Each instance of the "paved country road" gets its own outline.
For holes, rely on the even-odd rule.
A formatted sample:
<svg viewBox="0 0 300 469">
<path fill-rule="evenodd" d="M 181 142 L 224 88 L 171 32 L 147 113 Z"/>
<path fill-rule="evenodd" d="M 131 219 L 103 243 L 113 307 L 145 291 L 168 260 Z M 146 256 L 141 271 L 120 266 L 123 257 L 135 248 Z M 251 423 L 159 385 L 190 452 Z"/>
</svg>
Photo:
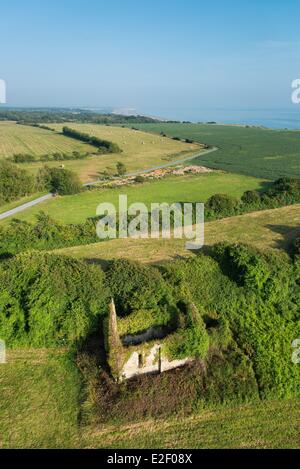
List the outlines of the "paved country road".
<svg viewBox="0 0 300 469">
<path fill-rule="evenodd" d="M 168 163 L 158 166 L 130 173 L 125 174 L 124 177 L 129 176 L 136 176 L 142 174 L 148 173 L 159 169 L 163 169 L 172 166 L 185 162 L 215 151 L 218 150 L 217 146 L 209 149 L 178 160 L 168 162 Z M 4 219 L 21 212 L 27 209 L 45 201 L 52 198 L 54 194 L 50 193 L 45 195 L 7 211 L 0 214 L 0 220 Z M 98 184 L 102 181 L 99 180 L 97 181 L 91 182 L 83 184 L 83 186 L 90 186 Z"/>
<path fill-rule="evenodd" d="M 8 211 L 4 212 L 0 215 L 0 220 L 9 217 L 25 210 L 44 201 L 49 199 L 53 197 L 53 193 L 50 193 L 45 195 L 26 203 L 19 206 Z"/>
</svg>

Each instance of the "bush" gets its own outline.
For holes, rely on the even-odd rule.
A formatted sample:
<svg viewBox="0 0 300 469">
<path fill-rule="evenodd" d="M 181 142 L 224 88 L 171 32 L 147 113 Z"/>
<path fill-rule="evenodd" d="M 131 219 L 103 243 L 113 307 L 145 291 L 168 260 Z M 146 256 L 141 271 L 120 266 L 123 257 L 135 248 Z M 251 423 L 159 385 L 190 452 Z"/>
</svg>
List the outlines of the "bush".
<svg viewBox="0 0 300 469">
<path fill-rule="evenodd" d="M 135 178 L 135 182 L 138 183 L 142 183 L 146 180 L 145 179 L 143 176 L 139 175 L 138 174 Z"/>
<path fill-rule="evenodd" d="M 34 155 L 30 154 L 14 154 L 11 160 L 16 163 L 23 163 L 36 161 L 36 157 Z"/>
<path fill-rule="evenodd" d="M 41 211 L 37 215 L 35 224 L 24 221 L 14 219 L 7 225 L 0 226 L 0 255 L 7 256 L 21 252 L 30 249 L 50 249 L 68 246 L 72 246 L 82 244 L 87 244 L 99 241 L 99 239 L 96 235 L 95 221 L 89 220 L 82 224 L 61 225 L 53 220 L 48 215 Z"/>
<path fill-rule="evenodd" d="M 260 195 L 257 191 L 253 190 L 249 190 L 251 191 L 247 191 L 242 195 L 241 200 L 243 204 L 256 206 L 260 203 L 261 197 L 260 199 Z"/>
<path fill-rule="evenodd" d="M 228 215 L 226 216 L 235 214 L 240 204 L 239 200 L 228 195 L 224 194 L 215 194 L 209 198 L 206 204 L 207 209 L 217 214 Z"/>
<path fill-rule="evenodd" d="M 35 191 L 35 181 L 32 175 L 31 175 L 26 171 L 11 163 L 6 161 L 0 161 L 0 199 L 5 202 L 8 202 L 16 199 L 30 194 Z"/>
<path fill-rule="evenodd" d="M 81 261 L 58 255 L 34 253 L 23 253 L 10 260 L 3 262 L 0 269 L 0 322 L 1 338 L 5 340 L 8 347 L 58 347 L 66 345 L 70 346 L 79 342 L 98 327 L 100 316 L 106 312 L 107 298 L 107 291 L 104 285 L 103 272 L 95 266 L 90 266 Z"/>
<path fill-rule="evenodd" d="M 192 357 L 205 358 L 207 354 L 209 346 L 209 339 L 204 322 L 200 314 L 194 306 L 190 304 L 187 307 L 184 315 L 182 318 L 182 324 L 180 328 L 166 339 L 163 344 L 163 349 L 171 359 L 182 359 Z"/>
<path fill-rule="evenodd" d="M 126 168 L 125 164 L 119 161 L 120 162 L 117 162 L 116 166 L 117 170 L 117 174 L 120 176 L 122 176 L 126 174 Z"/>
<path fill-rule="evenodd" d="M 46 166 L 39 170 L 37 178 L 39 187 L 44 188 L 54 193 L 57 193 L 61 195 L 69 195 L 79 193 L 82 189 L 82 185 L 80 180 L 78 176 L 75 172 L 62 168 L 50 168 Z"/>
<path fill-rule="evenodd" d="M 131 261 L 124 259 L 117 259 L 109 262 L 106 274 L 106 280 L 107 286 L 110 290 L 115 300 L 117 311 L 120 316 L 125 316 L 136 310 L 140 310 L 147 309 L 159 312 L 166 306 L 172 304 L 172 298 L 169 286 L 167 285 L 159 271 L 152 267 L 146 266 L 140 263 Z"/>
</svg>

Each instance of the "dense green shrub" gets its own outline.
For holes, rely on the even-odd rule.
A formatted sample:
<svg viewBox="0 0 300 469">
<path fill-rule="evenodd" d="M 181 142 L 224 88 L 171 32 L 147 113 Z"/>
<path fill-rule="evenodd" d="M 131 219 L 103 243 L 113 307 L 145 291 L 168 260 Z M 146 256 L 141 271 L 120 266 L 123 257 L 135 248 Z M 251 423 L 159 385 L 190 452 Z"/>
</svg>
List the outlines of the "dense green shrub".
<svg viewBox="0 0 300 469">
<path fill-rule="evenodd" d="M 241 198 L 242 203 L 246 205 L 252 205 L 257 206 L 260 202 L 261 199 L 260 196 L 259 192 L 255 190 L 249 190 L 245 192 L 244 193 Z"/>
<path fill-rule="evenodd" d="M 37 178 L 38 184 L 40 188 L 44 188 L 54 193 L 57 193 L 61 195 L 65 195 L 76 194 L 82 190 L 82 185 L 78 175 L 74 172 L 70 170 L 62 168 L 52 168 L 45 166 L 40 169 Z"/>
<path fill-rule="evenodd" d="M 215 333 L 224 321 L 229 325 L 233 340 L 241 351 L 251 362 L 256 378 L 259 391 L 261 397 L 287 397 L 299 394 L 300 368 L 292 362 L 292 341 L 300 336 L 300 261 L 293 262 L 285 253 L 262 253 L 246 246 L 221 244 L 212 251 L 213 257 L 201 255 L 194 259 L 177 261 L 165 267 L 164 277 L 181 298 L 188 298 L 195 303 L 199 310 L 203 312 L 203 318 L 207 326 L 210 338 L 210 345 L 220 350 L 224 336 Z"/>
<path fill-rule="evenodd" d="M 5 256 L 15 254 L 30 249 L 47 249 L 92 243 L 100 240 L 96 235 L 95 221 L 89 220 L 82 224 L 75 224 L 63 225 L 53 220 L 48 215 L 41 211 L 37 215 L 35 224 L 24 221 L 14 219 L 7 225 L 0 225 L 0 255 Z"/>
<path fill-rule="evenodd" d="M 233 245 L 224 243 L 214 246 L 213 253 L 226 273 L 228 275 L 235 280 L 238 285 L 244 285 L 251 289 L 257 290 L 255 289 L 261 290 L 269 278 L 270 276 L 270 270 L 265 259 L 257 252 L 247 246 L 240 244 Z"/>
<path fill-rule="evenodd" d="M 235 198 L 225 194 L 215 194 L 208 199 L 205 206 L 208 211 L 218 215 L 228 216 L 229 215 L 234 215 L 238 209 L 240 204 L 239 200 Z"/>
<path fill-rule="evenodd" d="M 155 310 L 147 309 L 137 310 L 128 315 L 124 317 L 118 318 L 118 331 L 121 336 L 129 334 L 136 334 L 141 333 L 152 327 L 157 326 L 168 326 L 173 320 L 172 312 L 171 308 L 164 308 L 162 307 L 159 313 Z"/>
<path fill-rule="evenodd" d="M 5 340 L 8 347 L 30 346 L 35 347 L 52 347 L 76 344 L 99 326 L 99 317 L 106 312 L 107 298 L 107 291 L 104 285 L 103 274 L 99 268 L 74 259 L 45 253 L 30 252 L 21 254 L 12 259 L 2 262 L 0 270 L 0 324 L 1 338 Z"/>
<path fill-rule="evenodd" d="M 35 182 L 33 177 L 26 171 L 11 163 L 7 161 L 0 161 L 0 204 L 1 200 L 5 203 L 30 194 L 35 191 Z"/>
<path fill-rule="evenodd" d="M 36 161 L 36 157 L 34 155 L 30 154 L 15 154 L 10 158 L 12 162 L 17 163 L 24 163 Z"/>
<path fill-rule="evenodd" d="M 217 353 L 212 353 L 207 362 L 207 372 L 205 378 L 205 391 L 201 397 L 206 406 L 212 406 L 220 404 L 229 404 L 234 402 L 235 404 L 247 402 L 259 399 L 258 387 L 252 362 L 236 345 L 224 351 Z"/>
<path fill-rule="evenodd" d="M 209 346 L 209 337 L 203 320 L 201 315 L 194 305 L 188 303 L 184 316 L 182 314 L 182 321 L 179 328 L 165 339 L 163 343 L 163 351 L 172 359 L 181 359 L 190 357 L 205 358 L 207 354 Z"/>
<path fill-rule="evenodd" d="M 165 307 L 174 303 L 174 300 L 171 294 L 170 288 L 166 283 L 158 270 L 152 267 L 144 265 L 140 263 L 123 259 L 116 259 L 109 262 L 106 274 L 106 282 L 114 298 L 119 315 L 124 316 L 136 310 L 145 309 L 156 311 L 157 315 Z"/>
</svg>

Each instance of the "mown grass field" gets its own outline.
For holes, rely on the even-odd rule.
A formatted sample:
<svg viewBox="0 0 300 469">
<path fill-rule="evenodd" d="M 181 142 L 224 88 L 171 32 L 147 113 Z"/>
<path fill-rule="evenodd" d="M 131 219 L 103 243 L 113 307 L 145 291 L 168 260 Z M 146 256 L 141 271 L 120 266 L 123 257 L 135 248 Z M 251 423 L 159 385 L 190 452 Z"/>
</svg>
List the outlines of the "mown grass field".
<svg viewBox="0 0 300 469">
<path fill-rule="evenodd" d="M 0 364 L 0 448 L 44 448 L 71 447 L 77 444 L 78 430 L 78 419 L 80 392 L 81 385 L 77 368 L 65 354 L 56 353 L 52 355 L 49 351 L 43 350 L 16 351 L 7 352 L 7 364 Z"/>
<path fill-rule="evenodd" d="M 243 405 L 236 408 L 225 408 L 208 411 L 200 411 L 190 416 L 153 420 L 145 420 L 121 425 L 97 424 L 90 425 L 81 420 L 84 404 L 84 385 L 79 372 L 71 358 L 63 351 L 54 353 L 44 350 L 16 350 L 8 352 L 7 363 L 0 365 L 0 448 L 171 448 L 299 448 L 300 444 L 299 430 L 300 418 L 300 409 L 299 400 L 295 399 L 287 401 L 267 401 L 259 403 Z"/>
<path fill-rule="evenodd" d="M 57 133 L 35 127 L 17 124 L 14 122 L 0 122 L 0 158 L 6 158 L 18 153 L 27 153 L 40 156 L 47 153 L 62 152 L 70 153 L 75 150 L 80 151 L 88 151 L 93 152 L 95 151 L 94 147 L 82 143 L 78 141 L 67 138 Z"/>
<path fill-rule="evenodd" d="M 167 163 L 178 158 L 188 156 L 194 153 L 200 152 L 202 148 L 199 145 L 180 142 L 170 139 L 165 139 L 159 136 L 126 128 L 101 125 L 96 125 L 72 123 L 66 123 L 65 125 L 88 134 L 117 143 L 122 150 L 122 154 L 117 154 L 95 155 L 83 160 L 63 161 L 64 167 L 77 172 L 80 176 L 83 183 L 95 180 L 99 178 L 99 173 L 106 171 L 111 174 L 116 174 L 116 163 L 121 160 L 125 165 L 128 172 L 149 168 Z M 95 148 L 81 143 L 69 137 L 70 144 L 83 146 L 83 150 L 98 153 Z M 51 135 L 53 134 L 60 138 L 67 138 L 60 135 L 63 125 L 59 124 L 52 124 L 49 126 L 53 128 L 58 132 L 44 131 Z M 44 164 L 39 162 L 26 164 L 24 166 L 32 172 L 36 172 Z M 53 161 L 46 163 L 50 166 L 57 166 L 62 163 Z"/>
<path fill-rule="evenodd" d="M 273 179 L 283 176 L 300 177 L 300 131 L 272 130 L 257 128 L 248 128 L 241 126 L 215 125 L 189 124 L 174 124 L 160 123 L 158 124 L 143 124 L 137 125 L 140 129 L 158 133 L 162 131 L 169 136 L 175 136 L 192 139 L 199 142 L 217 146 L 220 150 L 193 160 L 199 164 L 234 172 Z"/>
<path fill-rule="evenodd" d="M 216 193 L 226 193 L 236 197 L 240 197 L 244 191 L 252 189 L 262 189 L 267 183 L 265 180 L 246 176 L 221 172 L 213 172 L 195 175 L 174 176 L 159 180 L 146 182 L 139 184 L 112 189 L 101 189 L 89 191 L 70 196 L 58 197 L 48 200 L 17 215 L 17 218 L 30 221 L 34 220 L 37 213 L 42 210 L 49 214 L 51 217 L 64 223 L 76 223 L 84 221 L 87 217 L 95 217 L 98 204 L 105 202 L 110 202 L 118 206 L 119 194 L 127 194 L 129 204 L 135 202 L 141 202 L 146 204 L 150 208 L 151 203 L 158 202 L 165 202 L 169 203 L 178 202 L 204 202 L 212 195 Z M 2 223 L 8 223 L 10 219 L 2 220 Z M 3 205 L 2 209 L 3 211 L 7 208 Z"/>
<path fill-rule="evenodd" d="M 271 210 L 260 211 L 207 223 L 205 225 L 205 245 L 210 245 L 224 241 L 250 244 L 260 249 L 280 249 L 288 247 L 291 240 L 300 235 L 300 204 Z M 121 257 L 138 260 L 148 263 L 167 261 L 181 257 L 193 256 L 198 251 L 189 251 L 185 249 L 185 241 L 181 239 L 118 239 L 105 241 L 93 244 L 61 249 L 56 252 L 97 262 L 98 261 Z"/>
</svg>

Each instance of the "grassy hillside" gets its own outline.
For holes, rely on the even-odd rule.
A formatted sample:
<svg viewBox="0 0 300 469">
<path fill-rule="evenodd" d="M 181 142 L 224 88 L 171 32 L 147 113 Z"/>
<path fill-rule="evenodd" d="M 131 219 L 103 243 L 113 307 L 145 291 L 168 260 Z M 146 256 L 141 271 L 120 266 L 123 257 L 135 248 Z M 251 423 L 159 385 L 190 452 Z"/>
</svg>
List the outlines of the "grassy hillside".
<svg viewBox="0 0 300 469">
<path fill-rule="evenodd" d="M 287 247 L 291 239 L 300 235 L 300 204 L 277 209 L 261 211 L 224 219 L 217 221 L 206 223 L 205 228 L 205 244 L 209 245 L 223 241 L 248 243 L 262 249 L 275 249 Z M 92 260 L 110 259 L 116 257 L 124 257 L 145 262 L 159 262 L 163 260 L 170 260 L 183 256 L 195 256 L 194 252 L 185 250 L 184 240 L 178 239 L 133 239 L 129 238 L 110 240 L 94 244 L 72 247 L 59 250 L 59 252 L 79 258 L 84 258 Z"/>
<path fill-rule="evenodd" d="M 239 198 L 245 190 L 260 189 L 265 186 L 266 182 L 262 179 L 254 178 L 241 175 L 216 172 L 196 175 L 174 176 L 163 179 L 121 188 L 93 190 L 70 196 L 58 197 L 45 202 L 42 204 L 28 209 L 22 213 L 18 214 L 17 218 L 25 220 L 34 220 L 35 215 L 41 210 L 43 210 L 54 218 L 64 223 L 76 223 L 84 221 L 87 217 L 95 217 L 98 204 L 105 202 L 111 202 L 118 206 L 118 198 L 120 194 L 127 194 L 129 204 L 135 202 L 141 202 L 147 204 L 150 208 L 150 204 L 154 202 L 204 202 L 212 195 L 216 193 L 226 193 Z M 5 224 L 10 220 L 7 218 Z M 2 211 L 7 207 L 3 206 Z"/>
<path fill-rule="evenodd" d="M 35 127 L 16 124 L 15 122 L 0 122 L 0 158 L 6 158 L 18 153 L 27 153 L 39 156 L 48 153 L 61 152 L 70 153 L 73 151 L 87 151 L 94 152 L 95 150 L 92 146 L 86 145 L 78 141 L 67 138 L 57 133 Z"/>
<path fill-rule="evenodd" d="M 150 132 L 164 132 L 169 136 L 177 136 L 192 139 L 199 142 L 217 146 L 219 150 L 213 153 L 200 157 L 196 160 L 198 164 L 234 172 L 273 179 L 283 176 L 300 177 L 300 131 L 270 130 L 255 128 L 248 128 L 240 126 L 185 124 L 162 124 L 144 124 L 137 127 Z"/>
</svg>

